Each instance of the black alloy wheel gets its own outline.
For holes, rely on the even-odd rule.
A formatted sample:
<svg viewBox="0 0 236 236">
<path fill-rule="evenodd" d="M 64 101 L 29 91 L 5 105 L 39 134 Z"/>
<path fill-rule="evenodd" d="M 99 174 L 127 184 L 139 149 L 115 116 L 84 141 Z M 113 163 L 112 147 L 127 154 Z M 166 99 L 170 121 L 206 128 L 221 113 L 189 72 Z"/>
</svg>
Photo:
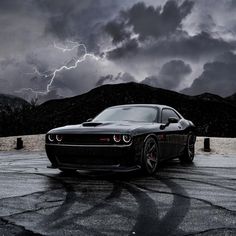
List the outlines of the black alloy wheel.
<svg viewBox="0 0 236 236">
<path fill-rule="evenodd" d="M 158 148 L 156 140 L 152 137 L 148 137 L 145 142 L 143 147 L 142 166 L 143 171 L 148 174 L 152 174 L 156 172 L 158 164 Z"/>
<path fill-rule="evenodd" d="M 183 163 L 192 163 L 195 155 L 195 137 L 191 132 L 188 136 L 187 141 L 184 152 L 182 156 L 180 156 L 180 161 Z"/>
</svg>

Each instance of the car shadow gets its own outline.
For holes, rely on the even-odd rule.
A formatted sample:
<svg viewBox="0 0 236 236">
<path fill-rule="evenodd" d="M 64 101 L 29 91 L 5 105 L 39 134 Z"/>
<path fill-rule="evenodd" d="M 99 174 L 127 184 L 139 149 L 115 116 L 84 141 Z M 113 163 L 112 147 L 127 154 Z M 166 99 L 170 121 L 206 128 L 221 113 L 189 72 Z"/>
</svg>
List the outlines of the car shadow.
<svg viewBox="0 0 236 236">
<path fill-rule="evenodd" d="M 145 178 L 151 175 L 146 174 L 140 170 L 134 170 L 136 171 L 125 172 L 105 171 L 86 171 L 66 172 L 59 172 L 58 175 L 60 177 L 68 177 L 80 179 L 86 178 L 84 179 L 99 179 L 120 180 L 124 180 L 128 181 L 129 180 L 133 180 L 137 178 Z M 195 166 L 194 162 L 189 164 L 185 163 L 181 163 L 178 159 L 173 159 L 171 160 L 164 161 L 159 164 L 159 165 L 157 173 L 154 174 L 154 176 L 159 176 L 164 171 L 173 167 L 178 168 L 189 168 L 187 167 L 195 168 Z"/>
</svg>

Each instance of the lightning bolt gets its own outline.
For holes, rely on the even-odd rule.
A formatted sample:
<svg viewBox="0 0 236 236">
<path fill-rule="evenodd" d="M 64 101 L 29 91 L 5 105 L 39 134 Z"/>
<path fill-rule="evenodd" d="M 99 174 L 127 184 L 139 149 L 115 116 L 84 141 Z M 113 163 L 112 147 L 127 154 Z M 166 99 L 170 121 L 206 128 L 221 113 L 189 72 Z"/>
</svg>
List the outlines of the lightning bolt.
<svg viewBox="0 0 236 236">
<path fill-rule="evenodd" d="M 92 53 L 88 53 L 87 48 L 85 44 L 71 41 L 65 41 L 71 46 L 67 45 L 63 45 L 65 46 L 58 45 L 54 42 L 53 44 L 55 49 L 62 51 L 64 53 L 72 51 L 76 49 L 79 50 L 80 48 L 84 52 L 82 57 L 77 58 L 75 57 L 71 60 L 75 62 L 71 66 L 65 65 L 63 65 L 52 72 L 48 74 L 46 72 L 44 73 L 39 72 L 39 71 L 35 66 L 33 73 L 26 73 L 29 74 L 35 74 L 43 78 L 50 78 L 50 79 L 46 87 L 45 91 L 41 91 L 35 90 L 32 88 L 23 88 L 19 90 L 18 90 L 14 92 L 20 93 L 29 91 L 35 94 L 37 99 L 39 94 L 41 95 L 45 95 L 49 93 L 50 92 L 50 88 L 52 85 L 58 73 L 63 72 L 61 71 L 71 70 L 77 68 L 80 63 L 84 61 L 89 57 L 97 61 L 102 59 L 106 57 L 104 53 L 103 56 L 96 56 L 96 55 Z"/>
<path fill-rule="evenodd" d="M 46 93 L 50 92 L 50 88 L 57 74 L 58 73 L 64 70 L 69 70 L 77 68 L 78 64 L 86 60 L 88 58 L 86 57 L 91 57 L 93 59 L 97 61 L 101 59 L 102 58 L 94 55 L 95 54 L 89 53 L 88 54 L 87 49 L 85 45 L 85 44 L 78 43 L 76 42 L 72 42 L 76 44 L 71 48 L 63 48 L 58 47 L 57 48 L 55 43 L 54 42 L 54 47 L 55 47 L 58 49 L 62 50 L 62 52 L 70 51 L 81 47 L 83 49 L 84 53 L 84 55 L 80 58 L 77 59 L 73 58 L 75 61 L 74 65 L 70 66 L 64 65 L 57 69 L 56 68 L 52 74 L 52 77 L 49 83 L 48 82 Z"/>
<path fill-rule="evenodd" d="M 72 41 L 70 40 L 65 41 L 68 43 L 66 44 L 70 44 L 73 46 L 69 47 L 68 45 L 62 46 L 57 45 L 55 42 L 53 43 L 54 47 L 55 48 L 62 51 L 63 52 L 71 51 L 79 47 L 81 45 L 77 42 Z"/>
</svg>

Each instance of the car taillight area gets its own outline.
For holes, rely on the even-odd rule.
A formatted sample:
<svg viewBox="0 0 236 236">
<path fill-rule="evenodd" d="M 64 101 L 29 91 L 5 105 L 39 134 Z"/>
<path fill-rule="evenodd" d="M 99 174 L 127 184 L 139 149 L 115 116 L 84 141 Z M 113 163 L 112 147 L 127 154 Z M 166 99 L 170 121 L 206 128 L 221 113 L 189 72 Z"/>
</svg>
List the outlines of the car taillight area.
<svg viewBox="0 0 236 236">
<path fill-rule="evenodd" d="M 132 139 L 131 135 L 127 134 L 47 134 L 46 139 L 46 143 L 57 144 L 79 145 L 128 145 L 132 143 Z"/>
</svg>

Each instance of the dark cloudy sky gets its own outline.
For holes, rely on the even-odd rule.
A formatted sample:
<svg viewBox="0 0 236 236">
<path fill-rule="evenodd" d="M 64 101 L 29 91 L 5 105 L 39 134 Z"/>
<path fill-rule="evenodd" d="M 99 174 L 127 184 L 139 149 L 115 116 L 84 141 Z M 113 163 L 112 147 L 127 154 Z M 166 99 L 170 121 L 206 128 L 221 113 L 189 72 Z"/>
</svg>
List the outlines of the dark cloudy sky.
<svg viewBox="0 0 236 236">
<path fill-rule="evenodd" d="M 208 92 L 228 96 L 236 92 L 236 0 L 148 0 L 142 1 L 132 0 L 0 0 L 0 93 L 8 93 L 30 98 L 37 92 L 45 92 L 48 87 L 49 93 L 38 95 L 43 99 L 48 99 L 60 97 L 78 95 L 102 84 L 128 82 L 133 81 L 182 92 L 193 95 Z M 61 69 L 63 65 L 69 67 L 77 63 L 76 68 L 69 70 Z M 84 44 L 89 55 L 85 56 L 85 49 L 83 45 L 78 47 L 78 43 Z M 59 71 L 53 74 L 55 70 Z"/>
</svg>

